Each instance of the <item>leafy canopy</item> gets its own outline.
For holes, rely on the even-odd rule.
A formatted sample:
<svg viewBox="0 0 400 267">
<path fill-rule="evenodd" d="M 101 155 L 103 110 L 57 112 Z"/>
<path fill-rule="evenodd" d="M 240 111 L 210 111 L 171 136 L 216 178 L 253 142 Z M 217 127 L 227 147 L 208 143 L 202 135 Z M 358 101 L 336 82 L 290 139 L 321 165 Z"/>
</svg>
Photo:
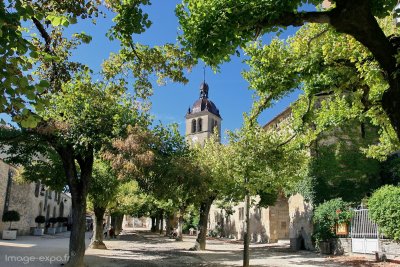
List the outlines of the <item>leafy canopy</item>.
<svg viewBox="0 0 400 267">
<path fill-rule="evenodd" d="M 183 33 L 181 37 L 181 42 L 195 57 L 199 57 L 209 64 L 216 65 L 224 61 L 228 61 L 230 56 L 236 53 L 238 47 L 245 47 L 247 42 L 254 40 L 254 38 L 268 32 L 277 32 L 280 27 L 285 27 L 290 25 L 297 26 L 301 26 L 307 18 L 308 11 L 302 10 L 302 5 L 309 4 L 317 6 L 322 4 L 323 0 L 298 0 L 294 1 L 290 0 L 281 1 L 267 0 L 184 0 L 182 4 L 178 6 L 176 11 Z M 372 14 L 379 17 L 384 17 L 390 14 L 397 2 L 396 0 L 369 0 Z M 342 1 L 332 1 L 335 2 L 344 2 Z"/>
</svg>

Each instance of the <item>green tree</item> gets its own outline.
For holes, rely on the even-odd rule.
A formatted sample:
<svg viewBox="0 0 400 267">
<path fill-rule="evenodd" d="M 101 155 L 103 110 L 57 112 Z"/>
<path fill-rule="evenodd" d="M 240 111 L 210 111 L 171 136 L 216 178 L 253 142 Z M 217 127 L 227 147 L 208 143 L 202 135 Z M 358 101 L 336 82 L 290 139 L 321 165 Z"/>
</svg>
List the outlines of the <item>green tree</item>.
<svg viewBox="0 0 400 267">
<path fill-rule="evenodd" d="M 232 191 L 235 186 L 233 180 L 226 175 L 220 175 L 223 171 L 225 164 L 223 160 L 223 154 L 226 148 L 226 147 L 219 142 L 219 136 L 214 135 L 205 141 L 204 146 L 197 145 L 192 148 L 193 160 L 198 169 L 197 175 L 201 178 L 201 186 L 199 185 L 197 189 L 200 193 L 197 200 L 193 202 L 199 209 L 199 216 L 198 233 L 193 250 L 205 250 L 206 246 L 206 238 L 208 231 L 208 219 L 211 206 L 215 200 L 227 196 L 228 198 L 232 197 Z"/>
<path fill-rule="evenodd" d="M 115 172 L 107 162 L 97 159 L 94 162 L 93 167 L 92 180 L 89 187 L 88 194 L 88 198 L 91 203 L 95 216 L 94 231 L 90 246 L 91 248 L 100 249 L 106 249 L 106 246 L 103 242 L 103 218 L 106 210 L 110 203 L 115 197 L 118 191 L 118 187 L 120 183 Z"/>
<path fill-rule="evenodd" d="M 396 241 L 400 241 L 400 231 L 399 227 L 400 221 L 400 187 L 391 185 L 387 185 L 376 190 L 368 201 L 369 216 L 377 223 L 381 230 L 387 237 L 392 239 Z"/>
<path fill-rule="evenodd" d="M 196 198 L 192 189 L 197 188 L 199 177 L 196 173 L 187 144 L 179 133 L 177 125 L 167 126 L 157 125 L 150 131 L 143 131 L 140 129 L 134 129 L 126 138 L 118 140 L 114 144 L 114 149 L 105 156 L 112 161 L 113 168 L 118 171 L 121 178 L 136 180 L 139 186 L 143 192 L 151 197 L 149 204 L 156 204 L 148 208 L 154 218 L 158 217 L 152 212 L 159 210 L 157 202 L 162 203 L 174 203 L 176 212 L 178 210 L 178 240 L 182 237 L 181 232 L 183 220 L 183 215 L 192 200 Z"/>
<path fill-rule="evenodd" d="M 146 120 L 127 100 L 122 88 L 113 83 L 106 84 L 102 82 L 93 83 L 87 74 L 80 74 L 72 81 L 62 86 L 63 91 L 52 94 L 49 103 L 49 107 L 39 114 L 43 120 L 37 127 L 29 129 L 3 129 L 1 141 L 6 154 L 12 156 L 9 160 L 16 164 L 25 165 L 24 174 L 28 180 L 39 180 L 45 177 L 44 182 L 48 181 L 53 186 L 57 180 L 57 186 L 61 188 L 67 185 L 72 197 L 72 212 L 73 224 L 70 240 L 70 259 L 69 263 L 73 266 L 82 266 L 85 247 L 84 242 L 86 203 L 86 199 L 91 181 L 95 152 L 111 144 L 112 139 L 125 134 L 126 125 L 139 123 Z M 36 164 L 41 164 L 47 167 L 42 169 L 36 167 Z M 33 168 L 36 172 L 27 172 Z"/>
<path fill-rule="evenodd" d="M 0 8 L 7 22 L 0 25 L 5 47 L 2 63 L 6 70 L 4 78 L 6 110 L 16 122 L 20 122 L 21 130 L 10 140 L 8 134 L 4 134 L 6 144 L 24 142 L 23 148 L 9 148 L 9 156 L 20 155 L 12 160 L 24 164 L 40 172 L 38 154 L 45 159 L 42 165 L 54 171 L 62 169 L 64 173 L 58 176 L 45 175 L 53 186 L 64 187 L 67 183 L 73 199 L 73 212 L 74 222 L 70 242 L 69 266 L 82 266 L 84 253 L 84 233 L 86 198 L 92 174 L 92 167 L 95 153 L 111 143 L 111 139 L 125 134 L 127 125 L 145 124 L 148 119 L 146 115 L 140 118 L 139 112 L 145 112 L 148 107 L 146 99 L 152 93 L 152 84 L 149 80 L 155 73 L 161 83 L 167 79 L 182 82 L 187 81 L 182 72 L 183 68 L 193 64 L 193 60 L 176 46 L 150 47 L 132 43 L 132 34 L 142 33 L 151 24 L 141 7 L 150 3 L 148 0 L 138 1 L 106 1 L 104 7 L 112 11 L 114 24 L 108 34 L 110 40 L 118 39 L 121 44 L 121 52 L 112 55 L 103 65 L 102 80 L 98 82 L 91 82 L 88 67 L 79 62 L 71 62 L 70 58 L 73 49 L 82 43 L 90 42 L 91 37 L 83 33 L 73 34 L 71 38 L 65 37 L 64 30 L 70 23 L 75 23 L 78 17 L 82 19 L 93 18 L 99 15 L 100 1 L 46 1 L 24 2 L 10 1 L 8 7 L 1 3 Z M 126 78 L 128 72 L 134 81 L 134 91 L 133 100 L 124 95 L 129 84 Z M 23 35 L 24 28 L 20 26 L 23 19 L 28 26 L 32 25 L 35 30 L 31 35 Z M 26 143 L 27 137 L 31 138 L 35 143 Z M 37 86 L 33 87 L 40 79 L 48 82 L 39 82 Z M 36 70 L 32 74 L 28 74 L 30 69 Z M 16 77 L 8 79 L 11 74 Z M 25 87 L 29 89 L 27 93 Z"/>
<path fill-rule="evenodd" d="M 295 88 L 303 87 L 315 90 L 313 94 L 320 92 L 342 95 L 341 91 L 346 88 L 350 91 L 357 90 L 358 103 L 363 102 L 364 105 L 353 105 L 362 111 L 365 106 L 369 112 L 385 114 L 377 125 L 386 125 L 387 131 L 398 141 L 400 137 L 400 112 L 396 104 L 400 102 L 400 78 L 396 74 L 398 70 L 397 61 L 398 55 L 397 30 L 388 31 L 382 23 L 378 23 L 377 18 L 391 17 L 391 12 L 398 1 L 392 0 L 334 0 L 330 9 L 320 9 L 316 11 L 307 11 L 301 8 L 306 3 L 317 6 L 322 4 L 323 0 L 307 1 L 302 0 L 292 1 L 275 1 L 253 0 L 249 1 L 217 0 L 206 1 L 196 0 L 186 0 L 176 9 L 183 32 L 181 42 L 196 57 L 200 57 L 212 66 L 228 60 L 230 55 L 236 53 L 239 46 L 244 47 L 256 37 L 290 26 L 301 26 L 307 23 L 305 29 L 311 28 L 311 31 L 303 30 L 297 37 L 297 47 L 290 42 L 286 44 L 275 40 L 270 46 L 246 49 L 246 51 L 252 59 L 250 65 L 261 72 L 253 71 L 254 80 L 249 83 L 270 106 L 272 100 L 282 97 Z M 352 111 L 351 107 L 343 106 L 345 110 Z M 379 88 L 372 88 L 373 84 L 380 84 Z M 324 38 L 327 32 L 330 36 L 328 39 Z"/>
<path fill-rule="evenodd" d="M 225 148 L 219 160 L 218 167 L 220 171 L 220 175 L 224 175 L 235 182 L 235 189 L 238 200 L 245 199 L 245 217 L 243 266 L 249 266 L 249 251 L 250 235 L 249 231 L 250 223 L 250 197 L 258 194 L 270 199 L 270 195 L 291 187 L 298 179 L 304 175 L 306 169 L 308 157 L 304 150 L 299 149 L 295 147 L 284 145 L 289 135 L 283 128 L 280 132 L 274 131 L 267 131 L 256 125 L 249 117 L 245 117 L 245 122 L 243 127 L 239 131 L 230 133 L 229 138 L 229 143 Z"/>
</svg>

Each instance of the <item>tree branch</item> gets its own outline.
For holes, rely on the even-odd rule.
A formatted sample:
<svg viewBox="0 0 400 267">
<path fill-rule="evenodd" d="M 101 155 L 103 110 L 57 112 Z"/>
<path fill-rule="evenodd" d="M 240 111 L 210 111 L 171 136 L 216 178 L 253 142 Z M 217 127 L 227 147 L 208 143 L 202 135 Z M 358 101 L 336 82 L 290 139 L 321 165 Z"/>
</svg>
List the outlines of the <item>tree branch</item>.
<svg viewBox="0 0 400 267">
<path fill-rule="evenodd" d="M 270 25 L 282 26 L 286 27 L 287 26 L 301 26 L 308 22 L 315 23 L 330 23 L 332 13 L 332 9 L 331 11 L 319 12 L 310 12 L 288 13 L 284 13 L 278 18 L 272 20 L 268 18 L 263 20 L 258 23 L 258 26 L 265 27 L 272 26 Z"/>
<path fill-rule="evenodd" d="M 42 23 L 37 19 L 33 16 L 31 18 L 42 37 L 45 41 L 45 52 L 51 52 L 50 47 L 51 42 L 51 38 L 50 36 L 45 29 Z"/>
</svg>

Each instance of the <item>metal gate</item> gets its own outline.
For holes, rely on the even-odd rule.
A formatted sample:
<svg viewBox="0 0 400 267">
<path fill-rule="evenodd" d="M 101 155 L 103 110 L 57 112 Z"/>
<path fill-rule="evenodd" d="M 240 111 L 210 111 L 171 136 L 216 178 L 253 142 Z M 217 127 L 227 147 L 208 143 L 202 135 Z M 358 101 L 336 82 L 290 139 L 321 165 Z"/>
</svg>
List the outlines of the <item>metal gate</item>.
<svg viewBox="0 0 400 267">
<path fill-rule="evenodd" d="M 368 218 L 368 209 L 360 209 L 355 211 L 355 213 L 351 223 L 352 252 L 356 253 L 373 254 L 379 250 L 379 237 L 378 226 Z"/>
</svg>

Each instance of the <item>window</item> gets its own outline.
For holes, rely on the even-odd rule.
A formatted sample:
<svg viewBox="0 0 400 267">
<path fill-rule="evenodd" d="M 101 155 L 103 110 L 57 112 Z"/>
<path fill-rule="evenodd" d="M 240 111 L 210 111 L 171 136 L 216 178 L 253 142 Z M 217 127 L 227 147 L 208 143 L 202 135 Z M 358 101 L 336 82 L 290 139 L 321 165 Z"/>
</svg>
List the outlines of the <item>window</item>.
<svg viewBox="0 0 400 267">
<path fill-rule="evenodd" d="M 240 207 L 242 208 L 239 208 L 239 220 L 243 221 L 244 219 L 244 207 Z"/>
<path fill-rule="evenodd" d="M 191 132 L 194 133 L 196 132 L 196 120 L 193 119 L 192 122 L 192 127 Z"/>
<path fill-rule="evenodd" d="M 218 123 L 215 119 L 214 122 L 213 128 L 217 128 L 218 127 Z"/>
<path fill-rule="evenodd" d="M 262 211 L 261 207 L 257 207 L 256 209 L 255 207 L 255 214 L 256 218 L 261 220 L 262 218 Z"/>
<path fill-rule="evenodd" d="M 37 197 L 39 196 L 40 186 L 40 182 L 36 182 L 35 187 L 35 194 L 34 192 L 36 198 Z"/>
<path fill-rule="evenodd" d="M 211 133 L 214 133 L 214 121 L 211 117 L 210 123 L 211 127 L 210 126 L 211 130 Z"/>
<path fill-rule="evenodd" d="M 198 120 L 198 131 L 201 132 L 202 130 L 202 120 L 200 117 Z"/>
</svg>

